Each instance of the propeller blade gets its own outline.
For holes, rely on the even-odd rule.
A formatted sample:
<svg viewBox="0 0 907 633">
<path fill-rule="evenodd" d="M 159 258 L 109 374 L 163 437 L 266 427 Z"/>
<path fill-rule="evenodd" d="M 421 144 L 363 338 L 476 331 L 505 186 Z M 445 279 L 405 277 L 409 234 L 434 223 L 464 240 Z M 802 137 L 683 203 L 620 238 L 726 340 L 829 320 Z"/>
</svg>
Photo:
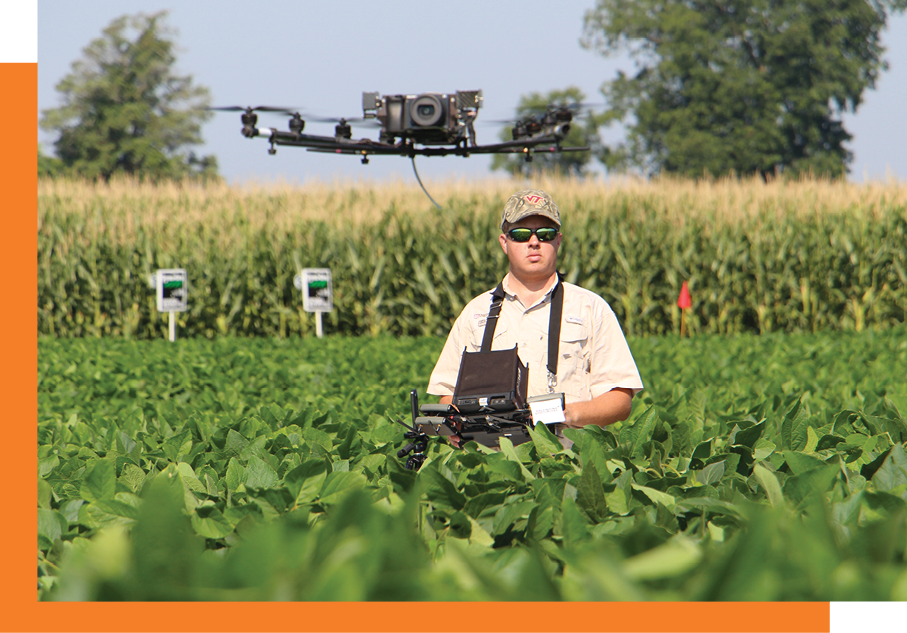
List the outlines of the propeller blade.
<svg viewBox="0 0 907 633">
<path fill-rule="evenodd" d="M 254 107 L 248 106 L 214 106 L 206 108 L 207 110 L 220 111 L 228 111 L 241 112 L 252 111 L 269 112 L 284 113 L 289 115 L 293 115 L 297 109 L 288 107 L 264 106 L 258 106 Z"/>
</svg>

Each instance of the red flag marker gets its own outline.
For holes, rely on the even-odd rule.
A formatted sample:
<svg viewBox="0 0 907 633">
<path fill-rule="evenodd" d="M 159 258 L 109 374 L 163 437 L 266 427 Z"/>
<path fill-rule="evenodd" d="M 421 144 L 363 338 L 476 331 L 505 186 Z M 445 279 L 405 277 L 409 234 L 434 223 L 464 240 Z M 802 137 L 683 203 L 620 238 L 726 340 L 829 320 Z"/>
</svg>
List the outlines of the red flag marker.
<svg viewBox="0 0 907 633">
<path fill-rule="evenodd" d="M 683 337 L 685 330 L 685 311 L 690 308 L 692 304 L 687 281 L 683 281 L 679 297 L 677 303 L 678 306 L 681 310 L 681 329 L 680 336 Z"/>
<path fill-rule="evenodd" d="M 683 281 L 682 286 L 679 297 L 677 303 L 678 307 L 682 309 L 686 309 L 690 308 L 692 304 L 687 281 Z"/>
</svg>

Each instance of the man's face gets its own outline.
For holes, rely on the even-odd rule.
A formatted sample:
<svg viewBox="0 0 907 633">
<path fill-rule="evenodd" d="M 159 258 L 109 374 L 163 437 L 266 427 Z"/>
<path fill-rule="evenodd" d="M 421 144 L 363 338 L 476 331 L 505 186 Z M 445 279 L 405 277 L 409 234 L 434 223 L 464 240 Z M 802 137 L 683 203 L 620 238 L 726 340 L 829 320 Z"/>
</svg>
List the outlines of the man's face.
<svg viewBox="0 0 907 633">
<path fill-rule="evenodd" d="M 527 281 L 536 279 L 540 280 L 547 279 L 556 272 L 557 253 L 563 236 L 559 233 L 554 240 L 547 242 L 540 242 L 534 233 L 527 242 L 516 242 L 507 234 L 500 235 L 499 239 L 501 246 L 508 258 L 511 271 L 516 277 Z M 542 216 L 529 216 L 514 224 L 512 228 L 523 227 L 533 229 L 544 227 L 558 227 L 555 223 L 549 219 Z"/>
</svg>

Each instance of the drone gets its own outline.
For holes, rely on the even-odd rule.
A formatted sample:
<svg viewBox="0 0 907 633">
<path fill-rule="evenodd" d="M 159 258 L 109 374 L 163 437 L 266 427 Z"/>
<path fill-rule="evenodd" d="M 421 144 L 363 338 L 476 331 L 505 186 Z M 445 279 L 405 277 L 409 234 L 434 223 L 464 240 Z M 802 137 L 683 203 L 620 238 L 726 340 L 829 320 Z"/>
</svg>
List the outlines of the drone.
<svg viewBox="0 0 907 633">
<path fill-rule="evenodd" d="M 234 106 L 209 108 L 224 111 L 241 111 L 242 135 L 247 138 L 264 138 L 270 143 L 268 154 L 275 155 L 278 146 L 301 147 L 313 152 L 360 156 L 362 164 L 369 164 L 369 156 L 392 155 L 410 157 L 420 186 L 421 181 L 415 168 L 415 157 L 455 155 L 465 157 L 475 154 L 521 154 L 528 163 L 536 152 L 555 153 L 591 150 L 584 146 L 561 146 L 570 130 L 573 113 L 567 105 L 552 105 L 540 116 L 532 115 L 513 124 L 511 141 L 482 145 L 477 142 L 474 124 L 483 101 L 482 90 L 441 93 L 382 95 L 377 92 L 362 92 L 363 117 L 359 119 L 318 119 L 290 109 L 267 106 L 248 107 Z M 290 117 L 287 130 L 258 126 L 258 111 L 283 113 Z M 377 139 L 353 138 L 352 124 L 359 122 L 377 123 L 380 130 Z M 305 134 L 306 119 L 336 123 L 333 136 Z"/>
</svg>

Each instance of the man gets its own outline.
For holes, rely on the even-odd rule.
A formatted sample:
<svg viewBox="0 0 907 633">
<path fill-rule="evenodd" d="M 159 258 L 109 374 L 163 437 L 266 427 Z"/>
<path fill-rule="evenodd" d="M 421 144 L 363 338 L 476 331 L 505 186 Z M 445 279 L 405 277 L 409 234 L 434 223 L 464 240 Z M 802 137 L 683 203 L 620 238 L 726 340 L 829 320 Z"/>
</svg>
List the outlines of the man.
<svg viewBox="0 0 907 633">
<path fill-rule="evenodd" d="M 563 427 L 578 428 L 594 424 L 602 427 L 628 418 L 633 396 L 643 388 L 639 373 L 615 315 L 604 299 L 592 292 L 560 280 L 556 268 L 561 241 L 559 208 L 547 193 L 537 190 L 523 190 L 511 196 L 504 207 L 499 242 L 509 261 L 509 271 L 501 283 L 504 295 L 494 332 L 491 350 L 512 349 L 516 344 L 521 361 L 529 368 L 528 397 L 555 392 L 565 393 L 565 423 L 553 429 L 566 447 L 573 444 L 563 436 Z M 474 298 L 457 318 L 430 378 L 427 393 L 440 396 L 442 405 L 451 403 L 463 351 L 480 351 L 493 296 L 491 291 Z M 553 299 L 559 300 L 554 291 L 562 283 L 563 301 L 555 375 L 550 375 L 548 353 L 549 317 Z"/>
</svg>

